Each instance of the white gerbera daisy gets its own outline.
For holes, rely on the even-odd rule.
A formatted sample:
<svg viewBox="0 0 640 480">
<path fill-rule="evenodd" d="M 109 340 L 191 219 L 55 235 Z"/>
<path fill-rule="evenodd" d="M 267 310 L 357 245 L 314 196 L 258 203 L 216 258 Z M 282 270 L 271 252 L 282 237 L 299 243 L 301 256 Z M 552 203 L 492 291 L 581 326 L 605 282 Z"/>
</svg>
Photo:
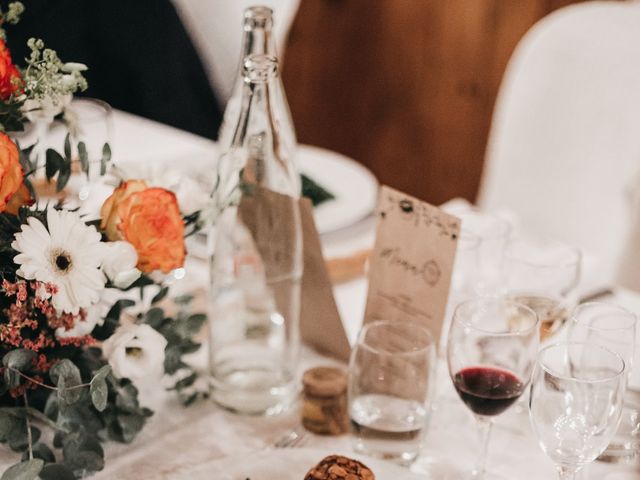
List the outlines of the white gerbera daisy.
<svg viewBox="0 0 640 480">
<path fill-rule="evenodd" d="M 47 213 L 48 230 L 36 217 L 29 217 L 26 225 L 22 225 L 21 232 L 16 234 L 12 247 L 20 253 L 13 260 L 21 267 L 17 270 L 18 275 L 28 280 L 36 280 L 47 283 L 53 283 L 58 287 L 58 291 L 52 298 L 53 305 L 58 312 L 77 314 L 80 308 L 85 308 L 97 302 L 107 280 L 100 268 L 104 253 L 100 235 L 94 226 L 87 226 L 76 212 L 48 208 Z"/>
</svg>

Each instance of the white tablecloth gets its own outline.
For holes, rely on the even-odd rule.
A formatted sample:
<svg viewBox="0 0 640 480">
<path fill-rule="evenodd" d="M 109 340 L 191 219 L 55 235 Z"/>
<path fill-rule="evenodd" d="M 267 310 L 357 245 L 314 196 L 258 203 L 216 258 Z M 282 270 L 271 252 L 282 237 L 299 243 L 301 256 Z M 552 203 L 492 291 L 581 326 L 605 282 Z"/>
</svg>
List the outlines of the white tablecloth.
<svg viewBox="0 0 640 480">
<path fill-rule="evenodd" d="M 106 446 L 106 468 L 95 477 L 99 479 L 190 479 L 189 466 L 204 466 L 210 462 L 241 453 L 248 455 L 269 445 L 299 423 L 299 409 L 295 408 L 286 414 L 271 418 L 239 416 L 226 412 L 207 400 L 186 408 L 182 407 L 171 394 L 157 390 L 142 392 L 143 398 L 157 412 L 130 446 L 111 443 Z M 413 468 L 432 472 L 426 479 L 466 478 L 478 451 L 474 421 L 469 411 L 458 398 L 452 386 L 443 363 L 441 363 L 436 397 L 422 458 Z M 206 158 L 211 154 L 212 143 L 199 137 L 116 111 L 115 124 L 114 158 L 116 162 L 136 158 L 146 161 L 173 155 L 178 160 L 186 156 Z M 491 469 L 502 473 L 505 478 L 534 480 L 554 478 L 554 469 L 551 462 L 541 451 L 533 437 L 526 412 L 519 408 L 514 408 L 497 418 L 491 444 L 488 462 Z M 336 286 L 335 294 L 343 320 L 351 338 L 355 336 L 363 314 L 367 283 L 363 278 Z M 589 467 L 589 478 L 611 480 L 640 479 L 640 468 L 595 464 Z M 350 453 L 350 439 L 347 435 L 339 437 L 324 437 L 311 435 L 305 446 L 322 448 L 328 453 Z M 335 362 L 305 348 L 301 370 L 314 365 Z M 640 309 L 640 296 L 623 291 L 618 294 L 618 301 L 639 313 Z M 7 465 L 17 460 L 6 446 L 0 446 L 2 464 Z M 340 234 L 348 241 L 348 231 Z"/>
</svg>

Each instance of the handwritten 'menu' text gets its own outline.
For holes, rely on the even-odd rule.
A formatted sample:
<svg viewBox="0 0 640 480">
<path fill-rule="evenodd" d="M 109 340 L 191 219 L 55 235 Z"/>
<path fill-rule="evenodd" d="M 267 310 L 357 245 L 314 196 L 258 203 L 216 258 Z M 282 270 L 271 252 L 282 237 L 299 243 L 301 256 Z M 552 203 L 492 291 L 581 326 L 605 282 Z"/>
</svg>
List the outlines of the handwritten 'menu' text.
<svg viewBox="0 0 640 480">
<path fill-rule="evenodd" d="M 432 287 L 437 284 L 441 276 L 441 270 L 436 261 L 432 260 L 427 260 L 420 264 L 415 263 L 402 256 L 400 249 L 396 247 L 397 248 L 383 248 L 380 253 L 380 258 L 388 263 L 388 265 L 397 267 L 408 273 L 412 274 Z"/>
</svg>

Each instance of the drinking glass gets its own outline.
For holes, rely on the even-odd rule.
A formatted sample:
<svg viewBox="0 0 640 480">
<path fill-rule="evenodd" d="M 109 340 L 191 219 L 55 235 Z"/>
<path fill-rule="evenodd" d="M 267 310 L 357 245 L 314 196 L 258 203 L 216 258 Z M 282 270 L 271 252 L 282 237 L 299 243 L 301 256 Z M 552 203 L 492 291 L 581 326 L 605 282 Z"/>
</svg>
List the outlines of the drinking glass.
<svg viewBox="0 0 640 480">
<path fill-rule="evenodd" d="M 70 134 L 71 156 L 77 161 L 78 168 L 73 168 L 74 172 L 82 173 L 74 176 L 69 185 L 77 194 L 77 199 L 82 203 L 86 202 L 94 192 L 95 182 L 105 171 L 107 164 L 103 164 L 104 149 L 112 142 L 113 120 L 113 114 L 111 106 L 102 100 L 84 97 L 75 99 L 64 109 L 64 122 Z M 80 161 L 79 143 L 85 146 L 87 164 L 83 167 Z M 58 144 L 62 145 L 64 139 L 60 138 Z"/>
<path fill-rule="evenodd" d="M 538 321 L 536 313 L 526 306 L 505 298 L 491 297 L 480 297 L 463 302 L 456 308 L 449 334 L 447 352 L 449 372 L 457 393 L 468 408 L 473 412 L 478 424 L 481 445 L 480 454 L 472 474 L 472 478 L 482 478 L 484 474 L 489 439 L 493 418 L 508 409 L 523 393 L 529 382 L 539 344 Z"/>
<path fill-rule="evenodd" d="M 496 294 L 499 290 L 501 281 L 501 266 L 503 259 L 505 247 L 511 235 L 512 226 L 507 220 L 481 211 L 473 207 L 465 206 L 453 206 L 444 209 L 461 220 L 461 232 L 463 236 L 474 237 L 478 240 L 478 275 L 474 283 L 474 295 L 480 295 Z"/>
<path fill-rule="evenodd" d="M 518 302 L 527 305 L 537 313 L 540 321 L 541 340 L 544 341 L 557 332 L 566 322 L 578 299 L 577 288 L 580 277 L 581 263 L 581 253 L 578 249 L 559 243 L 543 243 L 521 240 L 512 240 L 507 245 L 504 262 L 504 287 L 509 297 Z"/>
<path fill-rule="evenodd" d="M 568 341 L 573 342 L 591 343 L 605 347 L 619 355 L 625 361 L 625 383 L 628 379 L 632 368 L 635 351 L 637 321 L 635 315 L 622 307 L 612 304 L 597 302 L 584 303 L 575 309 L 568 326 Z M 623 404 L 622 422 L 613 439 L 603 454 L 607 461 L 622 460 L 635 457 L 640 446 L 639 426 L 640 410 L 630 401 Z"/>
<path fill-rule="evenodd" d="M 407 465 L 417 458 L 429 416 L 435 372 L 436 345 L 429 331 L 418 324 L 401 321 L 373 321 L 362 328 L 352 352 L 349 365 L 349 412 L 354 438 L 354 449 L 358 452 L 392 460 Z"/>
<path fill-rule="evenodd" d="M 482 273 L 480 270 L 480 254 L 481 238 L 463 231 L 459 236 L 453 268 L 450 288 L 441 336 L 439 343 L 438 355 L 443 358 L 445 354 L 448 333 L 452 319 L 454 309 L 460 303 L 478 295 L 478 286 L 482 277 Z"/>
<path fill-rule="evenodd" d="M 539 354 L 531 385 L 530 400 L 530 420 L 542 450 L 555 462 L 560 480 L 572 480 L 583 466 L 595 460 L 605 449 L 614 435 L 620 420 L 625 389 L 624 370 L 624 361 L 619 355 L 604 347 L 591 343 L 565 343 L 548 345 Z"/>
</svg>

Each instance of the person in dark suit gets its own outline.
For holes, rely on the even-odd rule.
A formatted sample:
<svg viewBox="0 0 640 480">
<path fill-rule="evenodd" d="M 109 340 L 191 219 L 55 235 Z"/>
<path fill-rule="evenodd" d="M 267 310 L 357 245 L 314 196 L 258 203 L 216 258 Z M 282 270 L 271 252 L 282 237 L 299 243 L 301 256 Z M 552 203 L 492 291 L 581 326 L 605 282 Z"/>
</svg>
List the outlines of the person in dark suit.
<svg viewBox="0 0 640 480">
<path fill-rule="evenodd" d="M 170 0 L 22 0 L 26 8 L 18 25 L 5 25 L 8 45 L 16 64 L 24 65 L 23 59 L 30 53 L 26 43 L 30 37 L 42 38 L 48 48 L 55 49 L 63 62 L 78 62 L 86 64 L 90 69 L 84 72 L 90 86 L 82 95 L 99 98 L 117 108 L 183 129 L 215 140 L 222 117 L 222 109 L 218 104 L 196 51 Z M 3 11 L 9 2 L 2 0 Z"/>
</svg>

